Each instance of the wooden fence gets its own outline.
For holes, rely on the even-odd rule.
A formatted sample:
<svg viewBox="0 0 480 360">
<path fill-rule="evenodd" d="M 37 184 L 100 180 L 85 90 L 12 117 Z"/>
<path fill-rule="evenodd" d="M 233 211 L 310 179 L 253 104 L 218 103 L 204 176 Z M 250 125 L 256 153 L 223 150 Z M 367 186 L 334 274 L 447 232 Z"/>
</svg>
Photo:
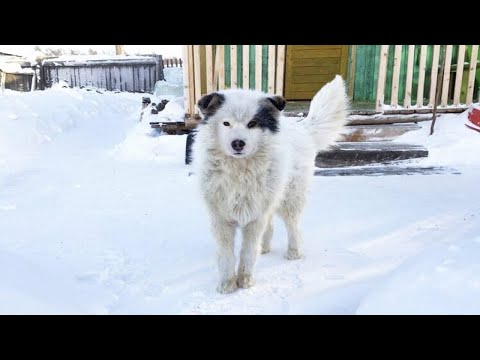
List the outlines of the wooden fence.
<svg viewBox="0 0 480 360">
<path fill-rule="evenodd" d="M 174 57 L 172 58 L 166 58 L 162 60 L 162 66 L 163 68 L 176 67 L 182 67 L 183 64 L 182 59 L 181 59 Z"/>
<path fill-rule="evenodd" d="M 91 61 L 60 61 L 53 59 L 44 61 L 41 69 L 42 87 L 50 87 L 54 84 L 62 80 L 69 84 L 70 87 L 92 87 L 114 91 L 142 92 L 153 93 L 156 81 L 164 79 L 163 73 L 162 56 L 155 57 L 138 57 L 130 59 L 121 58 L 117 59 L 113 58 L 107 60 Z"/>
<path fill-rule="evenodd" d="M 437 104 L 439 111 L 457 111 L 468 107 L 473 101 L 474 94 L 479 90 L 475 88 L 475 82 L 480 83 L 480 71 L 477 71 L 478 51 L 478 45 L 381 45 L 380 50 L 380 58 L 378 68 L 378 77 L 375 108 L 377 112 L 396 110 L 409 112 L 416 111 L 431 111 L 437 98 L 437 91 L 440 91 L 440 103 Z M 441 52 L 445 58 L 443 74 L 440 74 L 441 66 Z M 387 82 L 390 86 L 386 87 Z"/>
<path fill-rule="evenodd" d="M 184 92 L 186 113 L 190 115 L 198 114 L 196 104 L 202 95 L 218 90 L 229 88 L 245 88 L 261 90 L 271 93 L 283 94 L 285 59 L 285 45 L 183 45 L 183 57 L 185 70 L 184 75 Z"/>
</svg>

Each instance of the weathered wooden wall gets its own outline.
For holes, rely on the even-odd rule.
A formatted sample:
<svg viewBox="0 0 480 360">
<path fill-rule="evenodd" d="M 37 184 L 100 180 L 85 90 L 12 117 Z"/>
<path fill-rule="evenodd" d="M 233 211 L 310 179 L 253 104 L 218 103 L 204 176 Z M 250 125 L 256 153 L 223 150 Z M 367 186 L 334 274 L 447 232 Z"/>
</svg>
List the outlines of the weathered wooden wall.
<svg viewBox="0 0 480 360">
<path fill-rule="evenodd" d="M 42 69 L 42 73 L 46 87 L 50 87 L 54 84 L 62 80 L 68 83 L 70 87 L 92 87 L 114 91 L 142 92 L 153 93 L 156 81 L 164 79 L 163 72 L 163 65 L 160 57 L 146 59 L 123 61 L 121 60 L 86 63 L 75 63 L 48 61 L 44 62 Z"/>
</svg>

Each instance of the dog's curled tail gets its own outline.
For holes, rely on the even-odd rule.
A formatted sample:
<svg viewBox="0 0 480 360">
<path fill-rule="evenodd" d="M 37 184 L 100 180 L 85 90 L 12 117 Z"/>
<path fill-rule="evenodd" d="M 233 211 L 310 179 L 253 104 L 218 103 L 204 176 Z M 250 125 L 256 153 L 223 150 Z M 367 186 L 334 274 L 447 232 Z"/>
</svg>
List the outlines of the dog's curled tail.
<svg viewBox="0 0 480 360">
<path fill-rule="evenodd" d="M 339 137 L 344 129 L 347 119 L 349 104 L 345 83 L 340 75 L 336 75 L 334 79 L 319 90 L 311 102 L 308 116 L 302 121 L 314 138 L 317 151 L 323 151 L 328 149 Z"/>
</svg>

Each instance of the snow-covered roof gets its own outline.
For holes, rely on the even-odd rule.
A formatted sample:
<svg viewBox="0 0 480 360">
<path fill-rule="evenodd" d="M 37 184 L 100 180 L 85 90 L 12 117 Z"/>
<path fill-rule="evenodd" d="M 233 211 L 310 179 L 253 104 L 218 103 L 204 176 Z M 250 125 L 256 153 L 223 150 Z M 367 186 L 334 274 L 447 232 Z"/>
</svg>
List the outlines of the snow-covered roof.
<svg viewBox="0 0 480 360">
<path fill-rule="evenodd" d="M 95 63 L 108 63 L 131 62 L 137 62 L 153 63 L 156 61 L 154 57 L 145 56 L 127 55 L 66 55 L 61 57 L 47 59 L 43 61 L 43 64 L 68 65 L 83 65 Z"/>
<path fill-rule="evenodd" d="M 22 68 L 20 64 L 18 63 L 4 62 L 0 62 L 0 70 L 6 73 L 17 74 L 34 74 L 34 70 L 30 68 Z"/>
</svg>

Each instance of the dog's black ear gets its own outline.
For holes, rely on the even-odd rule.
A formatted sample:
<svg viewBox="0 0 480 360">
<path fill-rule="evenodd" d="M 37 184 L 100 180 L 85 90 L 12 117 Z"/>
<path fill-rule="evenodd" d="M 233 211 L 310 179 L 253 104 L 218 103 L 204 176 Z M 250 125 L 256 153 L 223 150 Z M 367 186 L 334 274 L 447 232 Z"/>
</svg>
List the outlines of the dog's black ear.
<svg viewBox="0 0 480 360">
<path fill-rule="evenodd" d="M 197 102 L 198 107 L 204 116 L 212 116 L 220 107 L 224 102 L 226 97 L 222 94 L 218 93 L 212 93 L 210 94 L 205 95 Z"/>
<path fill-rule="evenodd" d="M 282 96 L 276 95 L 277 96 L 268 97 L 268 100 L 280 111 L 281 111 L 285 108 L 286 102 L 286 101 Z"/>
</svg>

